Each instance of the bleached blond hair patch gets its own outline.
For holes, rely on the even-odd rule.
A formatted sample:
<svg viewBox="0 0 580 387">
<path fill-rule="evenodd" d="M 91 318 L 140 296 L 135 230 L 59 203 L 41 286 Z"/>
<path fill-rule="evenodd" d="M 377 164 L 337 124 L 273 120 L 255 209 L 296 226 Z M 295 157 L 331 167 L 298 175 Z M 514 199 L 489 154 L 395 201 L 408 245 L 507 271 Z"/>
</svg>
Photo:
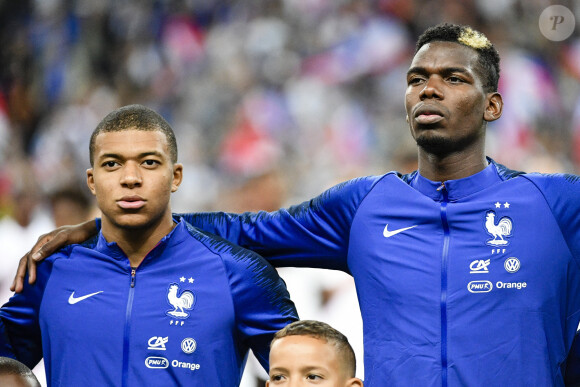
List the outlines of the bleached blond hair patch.
<svg viewBox="0 0 580 387">
<path fill-rule="evenodd" d="M 483 34 L 468 27 L 467 27 L 462 30 L 460 35 L 457 41 L 469 47 L 476 49 L 481 49 L 491 47 L 492 44 L 488 38 Z"/>
</svg>

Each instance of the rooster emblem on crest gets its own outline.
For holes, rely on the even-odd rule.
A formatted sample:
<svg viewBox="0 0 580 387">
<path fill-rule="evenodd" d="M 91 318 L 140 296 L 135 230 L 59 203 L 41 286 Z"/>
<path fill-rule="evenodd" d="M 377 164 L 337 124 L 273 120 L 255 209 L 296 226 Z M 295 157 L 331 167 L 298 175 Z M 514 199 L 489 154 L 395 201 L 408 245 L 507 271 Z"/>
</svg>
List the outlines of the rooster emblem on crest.
<svg viewBox="0 0 580 387">
<path fill-rule="evenodd" d="M 488 211 L 486 215 L 485 227 L 488 233 L 494 237 L 485 243 L 492 246 L 500 246 L 507 245 L 509 242 L 503 238 L 511 236 L 512 228 L 512 222 L 510 218 L 505 216 L 500 219 L 497 225 L 495 223 L 495 217 L 496 215 L 494 211 Z"/>
<path fill-rule="evenodd" d="M 166 312 L 167 315 L 177 318 L 182 319 L 188 318 L 190 314 L 184 310 L 190 310 L 193 308 L 195 301 L 195 296 L 191 291 L 187 290 L 183 291 L 180 295 L 178 295 L 179 285 L 175 283 L 171 283 L 169 287 L 167 297 L 168 303 L 173 306 L 174 309 Z"/>
</svg>

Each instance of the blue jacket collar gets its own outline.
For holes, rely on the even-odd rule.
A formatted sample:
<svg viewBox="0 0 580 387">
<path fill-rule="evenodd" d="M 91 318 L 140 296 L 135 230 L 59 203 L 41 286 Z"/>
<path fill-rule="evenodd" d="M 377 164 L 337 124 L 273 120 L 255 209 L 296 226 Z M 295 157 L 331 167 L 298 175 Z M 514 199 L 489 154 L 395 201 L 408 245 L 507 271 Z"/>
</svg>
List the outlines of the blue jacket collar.
<svg viewBox="0 0 580 387">
<path fill-rule="evenodd" d="M 435 182 L 425 178 L 417 172 L 413 178 L 409 182 L 410 186 L 425 195 L 436 201 L 443 201 L 446 192 L 448 201 L 455 201 L 480 191 L 502 180 L 498 172 L 496 163 L 492 160 L 488 158 L 489 165 L 483 170 L 473 175 L 461 179 Z"/>
<path fill-rule="evenodd" d="M 174 220 L 177 224 L 176 227 L 160 240 L 158 244 L 148 253 L 146 258 L 152 255 L 157 255 L 156 252 L 161 251 L 167 246 L 172 246 L 182 242 L 187 237 L 188 233 L 186 229 L 185 222 L 182 218 L 174 218 Z M 118 245 L 117 242 L 107 242 L 101 230 L 98 235 L 98 239 L 94 250 L 118 260 L 127 259 L 126 255 Z"/>
</svg>

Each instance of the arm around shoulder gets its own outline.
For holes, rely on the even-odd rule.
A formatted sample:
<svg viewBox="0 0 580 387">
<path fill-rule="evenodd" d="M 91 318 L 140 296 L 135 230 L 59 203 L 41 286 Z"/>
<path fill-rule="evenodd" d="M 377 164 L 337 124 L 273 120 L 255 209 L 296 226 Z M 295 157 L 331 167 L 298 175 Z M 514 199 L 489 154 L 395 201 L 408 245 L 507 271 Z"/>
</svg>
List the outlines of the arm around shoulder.
<svg viewBox="0 0 580 387">
<path fill-rule="evenodd" d="M 186 221 L 196 227 L 218 235 L 234 243 L 259 253 L 275 266 L 315 267 L 348 271 L 347 262 L 348 245 L 351 225 L 359 206 L 373 186 L 381 177 L 374 176 L 350 180 L 332 187 L 313 199 L 291 207 L 273 212 L 264 212 L 237 214 L 220 212 L 210 213 L 196 213 L 183 215 Z"/>
</svg>

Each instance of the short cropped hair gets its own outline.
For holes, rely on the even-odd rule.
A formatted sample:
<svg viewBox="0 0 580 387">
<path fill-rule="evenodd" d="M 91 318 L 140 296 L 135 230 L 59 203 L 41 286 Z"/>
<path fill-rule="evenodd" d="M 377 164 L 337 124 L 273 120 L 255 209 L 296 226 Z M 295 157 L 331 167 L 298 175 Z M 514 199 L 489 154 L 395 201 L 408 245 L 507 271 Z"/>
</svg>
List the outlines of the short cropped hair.
<svg viewBox="0 0 580 387">
<path fill-rule="evenodd" d="M 91 135 L 89 147 L 89 153 L 91 166 L 94 166 L 94 151 L 96 138 L 100 133 L 109 132 L 119 132 L 128 130 L 151 131 L 159 131 L 165 134 L 167 138 L 171 161 L 176 164 L 178 153 L 175 135 L 173 130 L 166 120 L 156 112 L 142 105 L 135 104 L 122 107 L 109 113 L 97 126 Z"/>
<path fill-rule="evenodd" d="M 356 361 L 355 354 L 346 336 L 328 324 L 320 321 L 310 320 L 300 320 L 289 324 L 276 333 L 272 340 L 271 345 L 277 340 L 289 336 L 309 336 L 326 342 L 333 345 L 336 349 L 339 356 L 344 363 L 345 370 L 349 373 L 349 377 L 355 377 L 356 369 Z"/>
<path fill-rule="evenodd" d="M 30 382 L 30 385 L 40 386 L 38 380 L 32 371 L 24 364 L 14 359 L 6 357 L 0 357 L 0 375 L 19 375 L 26 379 Z"/>
<path fill-rule="evenodd" d="M 478 71 L 482 81 L 485 92 L 496 92 L 498 89 L 500 70 L 500 57 L 498 52 L 495 47 L 487 37 L 482 33 L 473 29 L 469 26 L 446 23 L 442 23 L 427 29 L 418 39 L 416 44 L 415 55 L 423 45 L 436 41 L 454 42 L 473 49 L 478 53 Z"/>
</svg>

